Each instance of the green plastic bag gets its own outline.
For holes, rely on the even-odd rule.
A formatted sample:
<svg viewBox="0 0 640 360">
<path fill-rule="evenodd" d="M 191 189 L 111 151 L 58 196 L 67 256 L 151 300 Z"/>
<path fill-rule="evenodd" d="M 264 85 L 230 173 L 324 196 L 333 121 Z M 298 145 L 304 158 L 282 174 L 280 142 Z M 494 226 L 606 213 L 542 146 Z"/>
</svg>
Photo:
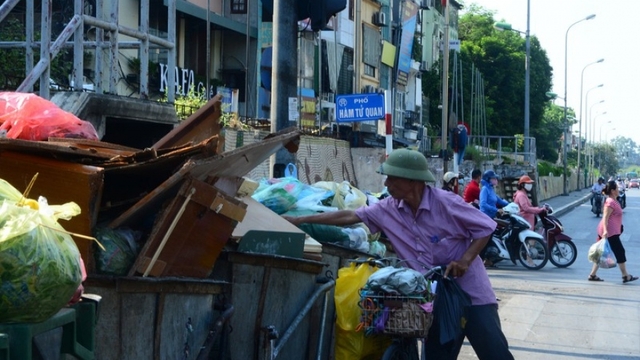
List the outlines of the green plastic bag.
<svg viewBox="0 0 640 360">
<path fill-rule="evenodd" d="M 80 213 L 79 205 L 72 203 L 50 207 L 42 196 L 37 203 L 33 200 L 21 201 L 22 195 L 5 181 L 0 178 L 0 323 L 15 322 L 41 322 L 52 316 L 70 301 L 81 283 L 82 277 L 79 251 L 73 239 L 56 221 L 60 218 L 68 219 Z"/>
</svg>

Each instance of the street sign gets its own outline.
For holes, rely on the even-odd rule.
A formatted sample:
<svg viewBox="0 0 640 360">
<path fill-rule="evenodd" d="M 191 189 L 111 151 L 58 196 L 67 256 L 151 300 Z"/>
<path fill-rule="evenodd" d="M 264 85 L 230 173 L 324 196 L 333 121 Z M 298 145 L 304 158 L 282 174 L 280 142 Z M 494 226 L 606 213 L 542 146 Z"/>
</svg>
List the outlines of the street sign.
<svg viewBox="0 0 640 360">
<path fill-rule="evenodd" d="M 339 95 L 336 98 L 336 119 L 337 123 L 346 122 L 367 121 L 384 119 L 385 115 L 384 94 L 370 93 L 368 94 L 361 94 Z"/>
</svg>

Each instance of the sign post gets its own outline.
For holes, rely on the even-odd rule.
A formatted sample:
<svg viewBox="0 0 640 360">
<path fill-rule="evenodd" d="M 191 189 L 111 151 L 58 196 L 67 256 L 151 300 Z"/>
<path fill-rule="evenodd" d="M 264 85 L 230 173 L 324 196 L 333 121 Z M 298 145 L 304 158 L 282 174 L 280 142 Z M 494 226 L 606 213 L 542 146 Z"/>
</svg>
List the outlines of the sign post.
<svg viewBox="0 0 640 360">
<path fill-rule="evenodd" d="M 349 122 L 370 121 L 380 120 L 385 118 L 385 106 L 384 97 L 382 94 L 374 93 L 368 94 L 360 94 L 338 95 L 336 98 L 336 122 L 341 123 Z"/>
</svg>

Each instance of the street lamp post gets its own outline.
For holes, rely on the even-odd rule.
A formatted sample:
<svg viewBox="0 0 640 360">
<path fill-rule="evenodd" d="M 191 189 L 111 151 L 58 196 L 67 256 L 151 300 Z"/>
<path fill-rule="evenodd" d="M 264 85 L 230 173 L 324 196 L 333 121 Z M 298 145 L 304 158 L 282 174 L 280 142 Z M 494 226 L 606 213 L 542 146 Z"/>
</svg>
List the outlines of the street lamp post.
<svg viewBox="0 0 640 360">
<path fill-rule="evenodd" d="M 568 38 L 569 30 L 575 25 L 583 21 L 588 20 L 595 18 L 596 14 L 592 14 L 588 16 L 575 22 L 568 27 L 565 34 L 565 52 L 564 75 L 564 118 L 565 124 L 563 150 L 563 195 L 568 195 L 567 190 L 567 144 L 566 144 L 568 136 L 567 132 L 568 128 L 567 123 L 567 76 Z"/>
<path fill-rule="evenodd" d="M 580 112 L 579 116 L 578 139 L 578 145 L 577 168 L 577 180 L 578 186 L 580 189 L 580 174 L 581 154 L 582 122 L 582 112 L 583 106 L 582 102 L 583 96 L 582 97 L 583 86 L 584 70 L 591 65 L 603 62 L 605 58 L 603 58 L 594 62 L 587 64 L 583 69 L 581 73 L 580 100 Z M 587 133 L 586 130 L 586 123 L 585 126 L 585 133 Z M 587 96 L 588 98 L 588 91 Z"/>
<path fill-rule="evenodd" d="M 603 112 L 598 114 L 594 117 L 591 120 L 591 136 L 592 152 L 590 166 L 593 172 L 594 169 L 595 141 L 596 140 L 595 133 L 595 129 L 596 129 L 595 125 L 596 121 L 599 116 L 607 114 L 606 110 Z M 589 117 L 591 117 L 591 115 L 589 112 Z"/>
<path fill-rule="evenodd" d="M 524 116 L 524 146 L 525 160 L 530 161 L 530 134 L 529 130 L 530 126 L 530 0 L 527 0 L 527 24 L 525 32 L 520 31 L 512 28 L 510 23 L 498 22 L 494 24 L 495 28 L 501 31 L 506 30 L 514 31 L 525 35 L 525 83 Z"/>
<path fill-rule="evenodd" d="M 611 123 L 611 120 L 608 121 L 600 125 L 599 136 L 599 143 L 602 144 L 602 128 L 603 126 Z"/>
</svg>

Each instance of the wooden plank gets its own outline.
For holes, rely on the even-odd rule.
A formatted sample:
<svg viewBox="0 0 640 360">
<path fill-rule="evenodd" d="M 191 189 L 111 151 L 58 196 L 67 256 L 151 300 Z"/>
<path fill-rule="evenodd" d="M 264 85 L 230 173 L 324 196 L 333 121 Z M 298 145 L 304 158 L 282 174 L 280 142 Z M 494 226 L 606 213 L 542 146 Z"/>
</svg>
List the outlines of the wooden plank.
<svg viewBox="0 0 640 360">
<path fill-rule="evenodd" d="M 213 177 L 241 177 L 245 175 L 252 169 L 281 148 L 286 147 L 291 151 L 297 149 L 295 145 L 301 135 L 298 129 L 290 128 L 277 133 L 262 142 L 243 147 L 230 152 L 199 160 L 186 162 L 183 167 L 125 211 L 110 223 L 109 227 L 114 228 L 132 223 L 153 211 L 167 199 L 176 194 L 177 187 L 187 176 L 192 176 L 204 182 Z"/>
<path fill-rule="evenodd" d="M 53 205 L 74 202 L 80 206 L 82 213 L 74 217 L 68 221 L 62 220 L 58 222 L 68 231 L 90 236 L 97 221 L 104 180 L 104 168 L 72 163 L 25 154 L 6 151 L 0 151 L 0 177 L 7 181 L 22 193 L 25 189 L 34 175 L 38 173 L 38 177 L 29 195 L 30 198 L 46 197 L 49 204 Z M 93 253 L 93 243 L 85 239 L 74 238 L 84 262 L 88 272 L 92 272 L 94 268 Z"/>
<path fill-rule="evenodd" d="M 238 221 L 215 211 L 229 208 L 234 217 L 238 218 L 240 211 L 236 208 L 245 208 L 245 204 L 233 198 L 227 197 L 210 185 L 191 178 L 182 187 L 179 193 L 163 211 L 157 219 L 149 237 L 131 270 L 129 275 L 144 274 L 149 268 L 149 259 L 156 258 L 164 263 L 161 270 L 151 268 L 153 276 L 180 276 L 204 278 L 210 274 L 217 258 L 230 236 Z M 211 203 L 223 201 L 222 206 L 217 205 L 215 210 L 210 209 Z"/>
<path fill-rule="evenodd" d="M 219 121 L 221 113 L 221 94 L 217 94 L 202 107 L 193 114 L 183 121 L 176 127 L 153 145 L 153 149 L 160 149 L 185 144 L 192 142 L 198 142 L 215 135 L 220 134 L 222 127 Z M 220 143 L 219 153 L 222 151 L 222 143 Z"/>
</svg>

